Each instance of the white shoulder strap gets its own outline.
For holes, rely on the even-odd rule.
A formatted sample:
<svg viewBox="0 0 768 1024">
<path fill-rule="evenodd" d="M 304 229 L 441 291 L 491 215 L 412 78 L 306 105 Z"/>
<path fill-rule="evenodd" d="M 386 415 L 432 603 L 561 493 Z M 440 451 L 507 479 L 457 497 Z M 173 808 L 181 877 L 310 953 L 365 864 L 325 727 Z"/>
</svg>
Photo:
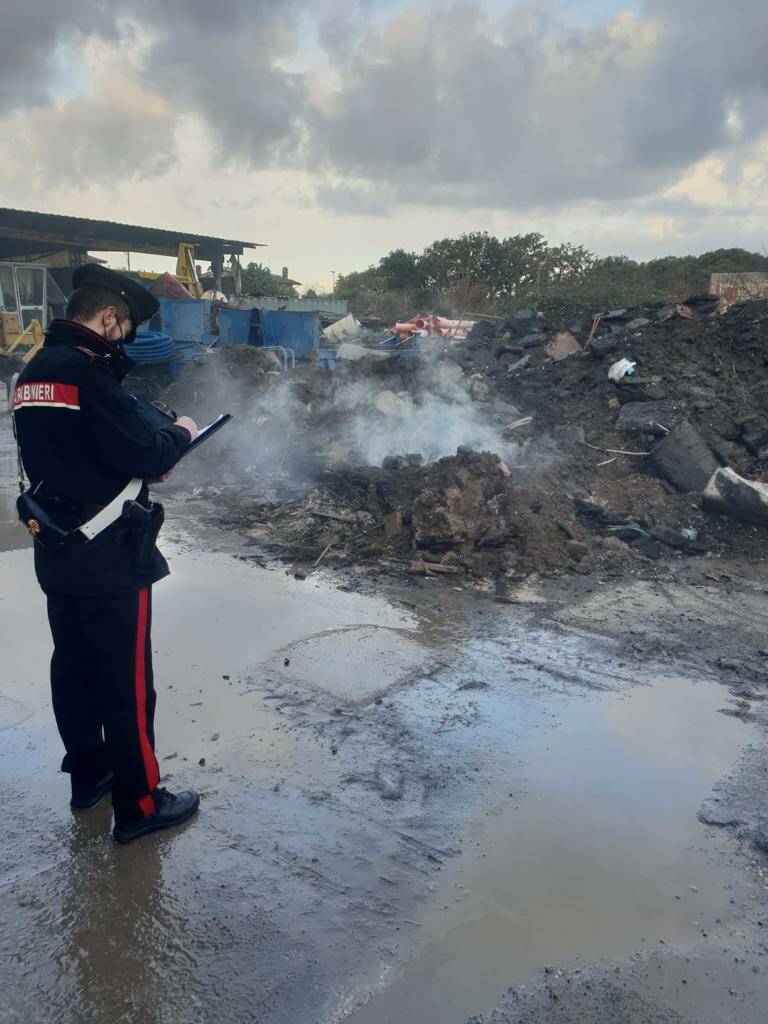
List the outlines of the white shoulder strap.
<svg viewBox="0 0 768 1024">
<path fill-rule="evenodd" d="M 124 502 L 128 500 L 135 500 L 142 488 L 144 482 L 139 478 L 132 478 L 121 492 L 92 518 L 77 528 L 89 541 L 95 537 L 118 519 L 122 514 Z"/>
</svg>

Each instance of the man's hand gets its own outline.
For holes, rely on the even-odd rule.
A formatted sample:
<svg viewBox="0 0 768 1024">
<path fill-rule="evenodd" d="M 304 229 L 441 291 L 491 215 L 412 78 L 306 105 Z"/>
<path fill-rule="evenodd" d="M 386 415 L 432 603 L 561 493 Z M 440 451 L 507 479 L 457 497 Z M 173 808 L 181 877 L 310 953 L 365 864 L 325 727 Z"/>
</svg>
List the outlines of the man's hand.
<svg viewBox="0 0 768 1024">
<path fill-rule="evenodd" d="M 196 437 L 198 433 L 198 429 L 194 421 L 190 417 L 182 416 L 176 419 L 174 425 L 182 427 L 190 433 L 190 441 L 193 441 Z"/>
</svg>

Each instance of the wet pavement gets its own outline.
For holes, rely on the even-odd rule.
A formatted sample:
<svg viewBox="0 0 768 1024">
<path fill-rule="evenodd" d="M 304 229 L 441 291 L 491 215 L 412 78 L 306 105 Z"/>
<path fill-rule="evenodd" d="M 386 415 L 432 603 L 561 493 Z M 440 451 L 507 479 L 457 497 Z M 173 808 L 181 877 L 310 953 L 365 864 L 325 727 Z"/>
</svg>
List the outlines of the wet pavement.
<svg viewBox="0 0 768 1024">
<path fill-rule="evenodd" d="M 165 545 L 174 575 L 156 588 L 154 636 L 159 760 L 166 785 L 201 789 L 201 815 L 184 828 L 121 848 L 111 841 L 109 804 L 77 815 L 70 812 L 46 680 L 50 650 L 43 599 L 33 579 L 29 546 L 13 519 L 9 493 L 0 513 L 3 667 L 0 689 L 0 782 L 6 821 L 1 868 L 0 966 L 4 991 L 0 1021 L 299 1023 L 314 1022 L 459 1024 L 494 1007 L 506 990 L 551 963 L 579 965 L 670 945 L 694 948 L 745 924 L 761 881 L 734 838 L 697 820 L 697 809 L 755 736 L 755 726 L 718 712 L 733 702 L 718 683 L 651 661 L 634 665 L 619 642 L 536 620 L 526 607 L 498 606 L 443 588 L 415 587 L 389 598 L 345 590 L 322 574 L 301 582 L 280 568 L 264 568 L 225 552 L 206 550 L 211 538 L 196 525 L 194 510 L 173 501 Z"/>
</svg>

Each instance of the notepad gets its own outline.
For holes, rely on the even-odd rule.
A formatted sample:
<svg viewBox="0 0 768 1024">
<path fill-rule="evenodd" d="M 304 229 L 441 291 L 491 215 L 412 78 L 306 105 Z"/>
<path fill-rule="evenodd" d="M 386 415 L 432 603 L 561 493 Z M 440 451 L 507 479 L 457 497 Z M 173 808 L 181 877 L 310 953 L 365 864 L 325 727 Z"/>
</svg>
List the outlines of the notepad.
<svg viewBox="0 0 768 1024">
<path fill-rule="evenodd" d="M 232 419 L 232 415 L 227 413 L 219 416 L 209 424 L 199 430 L 197 435 L 181 455 L 182 459 L 188 454 L 207 440 L 227 423 Z"/>
</svg>

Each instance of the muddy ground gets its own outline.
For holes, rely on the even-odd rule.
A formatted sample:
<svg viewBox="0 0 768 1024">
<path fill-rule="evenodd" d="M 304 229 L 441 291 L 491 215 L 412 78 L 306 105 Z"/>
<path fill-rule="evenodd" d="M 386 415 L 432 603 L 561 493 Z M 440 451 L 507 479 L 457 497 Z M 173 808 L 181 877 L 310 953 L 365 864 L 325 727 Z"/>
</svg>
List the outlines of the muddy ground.
<svg viewBox="0 0 768 1024">
<path fill-rule="evenodd" d="M 0 1021 L 303 1023 L 466 1022 L 748 1024 L 766 1018 L 767 773 L 765 742 L 768 665 L 765 562 L 733 553 L 692 553 L 665 561 L 664 573 L 621 573 L 597 563 L 590 572 L 508 577 L 503 604 L 493 585 L 465 577 L 376 574 L 360 567 L 319 568 L 300 580 L 268 550 L 217 523 L 215 499 L 170 491 L 165 545 L 174 574 L 156 589 L 155 634 L 159 758 L 168 786 L 198 786 L 204 799 L 200 816 L 185 828 L 122 849 L 111 842 L 109 807 L 72 815 L 45 681 L 50 650 L 43 600 L 33 580 L 29 545 L 12 517 L 12 451 L 7 420 L 3 420 L 2 649 L 0 781 L 6 822 L 1 867 L 0 968 L 3 982 Z"/>
</svg>

